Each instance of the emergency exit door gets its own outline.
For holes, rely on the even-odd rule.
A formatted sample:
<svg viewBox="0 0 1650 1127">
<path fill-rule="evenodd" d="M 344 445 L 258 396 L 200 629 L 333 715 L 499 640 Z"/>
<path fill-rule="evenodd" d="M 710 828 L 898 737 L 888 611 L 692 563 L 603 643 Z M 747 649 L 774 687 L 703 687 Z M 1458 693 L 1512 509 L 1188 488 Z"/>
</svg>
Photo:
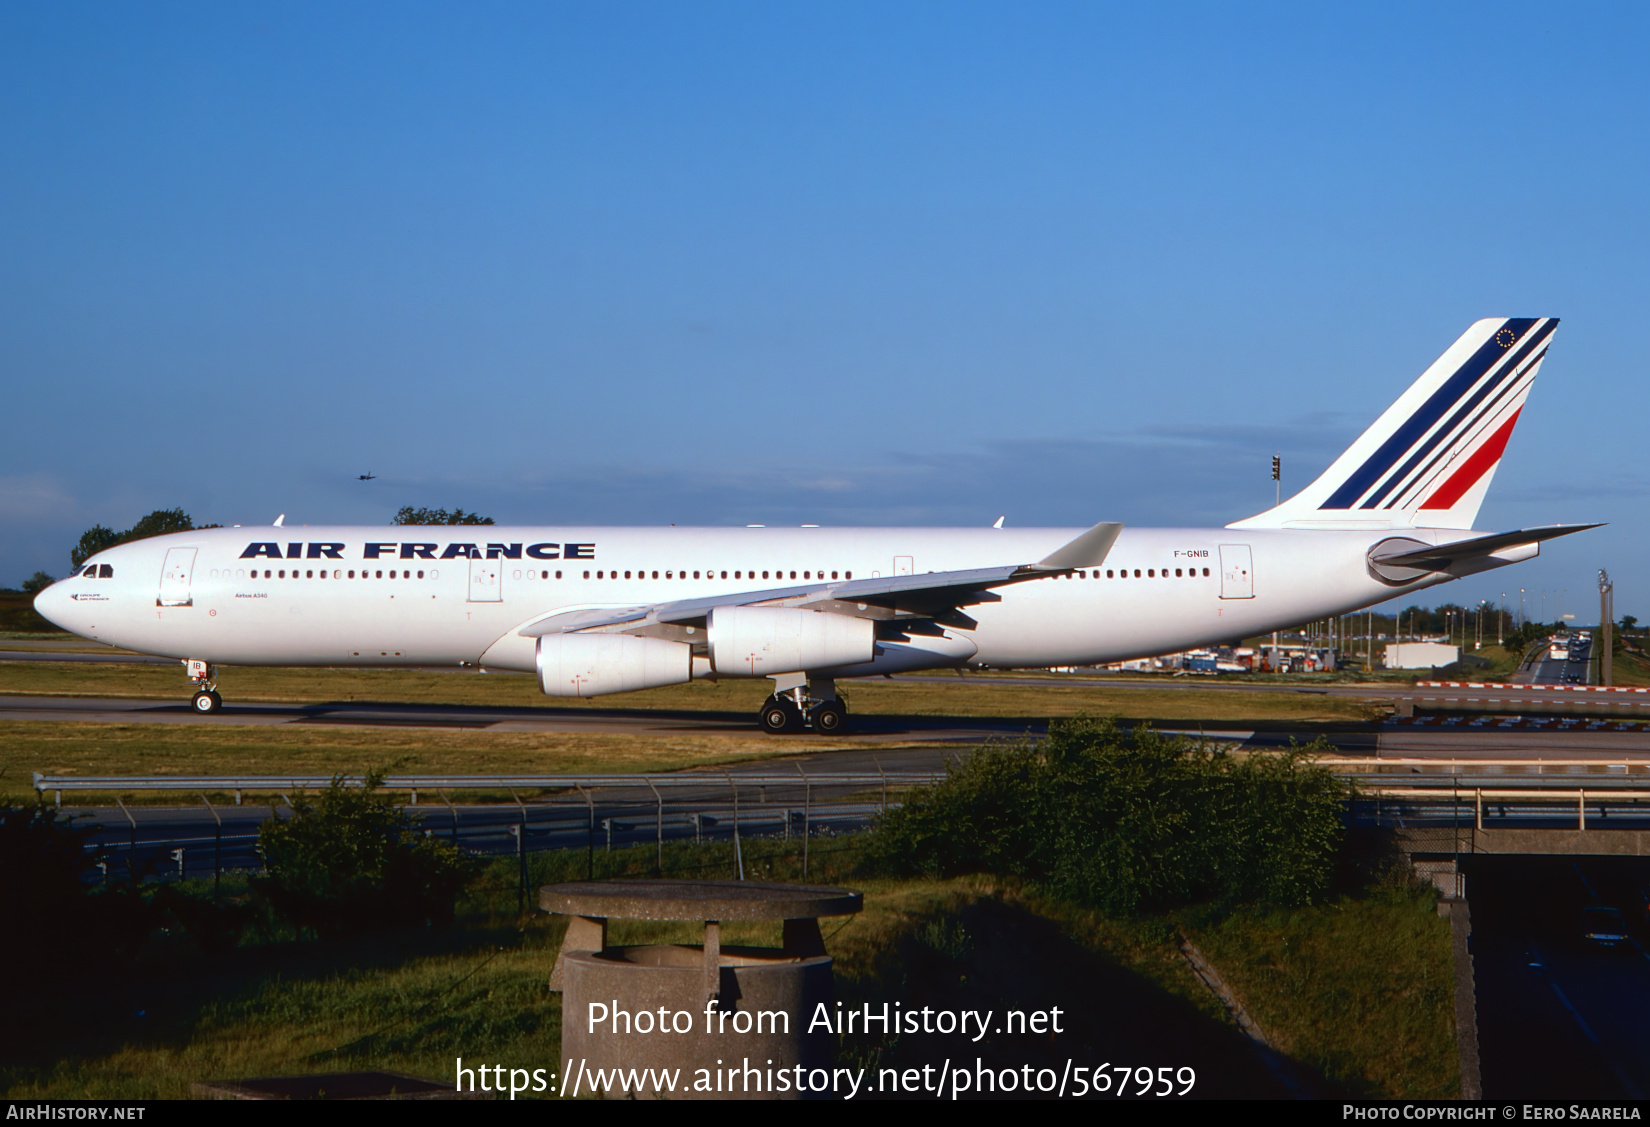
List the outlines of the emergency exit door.
<svg viewBox="0 0 1650 1127">
<path fill-rule="evenodd" d="M 197 548 L 173 548 L 168 550 L 164 563 L 157 605 L 164 606 L 192 606 L 191 590 L 192 569 L 197 553 Z"/>
<path fill-rule="evenodd" d="M 469 562 L 469 602 L 502 601 L 502 588 L 501 561 L 471 558 Z"/>
<path fill-rule="evenodd" d="M 1221 567 L 1221 599 L 1245 599 L 1254 598 L 1251 549 L 1249 545 L 1219 545 Z"/>
</svg>

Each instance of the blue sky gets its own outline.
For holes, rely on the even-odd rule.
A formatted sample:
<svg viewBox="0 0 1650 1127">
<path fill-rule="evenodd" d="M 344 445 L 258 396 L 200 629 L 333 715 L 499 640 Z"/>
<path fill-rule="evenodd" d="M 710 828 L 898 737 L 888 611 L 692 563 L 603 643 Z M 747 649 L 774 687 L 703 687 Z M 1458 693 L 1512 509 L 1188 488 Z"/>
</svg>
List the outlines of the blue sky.
<svg viewBox="0 0 1650 1127">
<path fill-rule="evenodd" d="M 1643 6 L 798 4 L 52 4 L 0 6 L 0 372 L 8 423 L 0 450 L 0 584 L 67 567 L 67 547 L 93 522 L 122 528 L 152 508 L 183 506 L 199 521 L 386 522 L 399 505 L 464 506 L 513 522 L 935 524 L 1223 523 L 1269 505 L 1274 449 L 1297 487 L 1323 467 L 1472 321 L 1489 314 L 1565 318 L 1481 517 L 1482 527 L 1604 519 L 1613 526 L 1549 546 L 1540 560 L 1437 592 L 1458 602 L 1547 588 L 1585 615 L 1597 566 L 1616 575 L 1618 610 L 1647 618 L 1643 351 L 1650 286 L 1646 23 Z"/>
</svg>

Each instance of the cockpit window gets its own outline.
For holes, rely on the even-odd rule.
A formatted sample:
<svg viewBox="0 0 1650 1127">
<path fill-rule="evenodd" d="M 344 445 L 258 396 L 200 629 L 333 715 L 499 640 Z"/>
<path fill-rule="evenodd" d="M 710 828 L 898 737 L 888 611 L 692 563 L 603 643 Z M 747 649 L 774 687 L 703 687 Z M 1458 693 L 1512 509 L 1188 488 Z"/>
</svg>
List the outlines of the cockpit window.
<svg viewBox="0 0 1650 1127">
<path fill-rule="evenodd" d="M 82 577 L 95 578 L 97 575 L 98 565 L 92 564 L 86 566 L 82 573 Z"/>
<path fill-rule="evenodd" d="M 105 579 L 113 577 L 114 571 L 111 564 L 100 564 L 98 571 L 98 576 Z"/>
</svg>

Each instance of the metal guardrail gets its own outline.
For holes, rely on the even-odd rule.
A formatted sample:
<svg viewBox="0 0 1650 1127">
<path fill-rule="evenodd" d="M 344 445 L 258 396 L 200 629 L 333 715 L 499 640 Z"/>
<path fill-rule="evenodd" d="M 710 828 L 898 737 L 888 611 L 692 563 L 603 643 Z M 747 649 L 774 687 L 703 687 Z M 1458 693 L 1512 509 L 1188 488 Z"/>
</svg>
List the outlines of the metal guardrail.
<svg viewBox="0 0 1650 1127">
<path fill-rule="evenodd" d="M 425 791 L 526 790 L 572 790 L 623 787 L 678 788 L 751 788 L 797 786 L 903 787 L 929 785 L 944 779 L 945 771 L 807 772 L 798 764 L 789 771 L 760 772 L 698 771 L 663 774 L 455 775 L 388 776 L 381 781 L 379 789 L 412 792 Z M 35 771 L 32 782 L 38 793 L 55 792 L 60 803 L 62 792 L 143 792 L 234 793 L 238 803 L 243 792 L 277 793 L 327 789 L 334 776 L 86 776 L 46 775 Z M 365 785 L 362 776 L 344 776 L 342 780 L 348 787 Z"/>
</svg>

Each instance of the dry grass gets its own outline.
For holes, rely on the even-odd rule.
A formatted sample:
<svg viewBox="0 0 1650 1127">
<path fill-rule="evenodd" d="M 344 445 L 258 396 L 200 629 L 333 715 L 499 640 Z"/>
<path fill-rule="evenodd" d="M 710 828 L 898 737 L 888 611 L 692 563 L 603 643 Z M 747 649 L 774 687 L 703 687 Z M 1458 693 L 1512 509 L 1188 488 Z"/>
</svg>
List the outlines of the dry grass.
<svg viewBox="0 0 1650 1127">
<path fill-rule="evenodd" d="M 1082 679 L 1066 685 L 1027 680 L 1022 683 L 984 685 L 959 676 L 952 684 L 871 679 L 839 683 L 856 712 L 879 715 L 1017 717 L 1043 719 L 1082 712 L 1164 722 L 1295 723 L 1361 722 L 1374 715 L 1371 704 L 1354 698 L 1297 692 L 1234 692 L 1215 689 L 1132 687 Z M 259 667 L 224 670 L 219 687 L 229 701 L 309 703 L 359 701 L 568 709 L 683 710 L 753 716 L 771 689 L 768 681 L 697 682 L 588 701 L 545 698 L 534 679 L 525 675 L 422 671 Z M 0 664 L 0 693 L 183 700 L 188 686 L 180 671 L 167 667 L 17 662 Z"/>
<path fill-rule="evenodd" d="M 32 774 L 73 775 L 314 775 L 352 774 L 395 763 L 397 773 L 534 774 L 593 772 L 653 773 L 767 757 L 799 750 L 793 743 L 778 744 L 754 730 L 748 735 L 599 735 L 430 729 L 263 727 L 27 722 L 0 723 L 0 795 L 15 799 L 32 796 Z M 174 805 L 181 800 L 176 794 L 155 793 L 142 796 L 143 801 Z M 97 795 L 74 795 L 76 802 L 97 801 Z"/>
</svg>

